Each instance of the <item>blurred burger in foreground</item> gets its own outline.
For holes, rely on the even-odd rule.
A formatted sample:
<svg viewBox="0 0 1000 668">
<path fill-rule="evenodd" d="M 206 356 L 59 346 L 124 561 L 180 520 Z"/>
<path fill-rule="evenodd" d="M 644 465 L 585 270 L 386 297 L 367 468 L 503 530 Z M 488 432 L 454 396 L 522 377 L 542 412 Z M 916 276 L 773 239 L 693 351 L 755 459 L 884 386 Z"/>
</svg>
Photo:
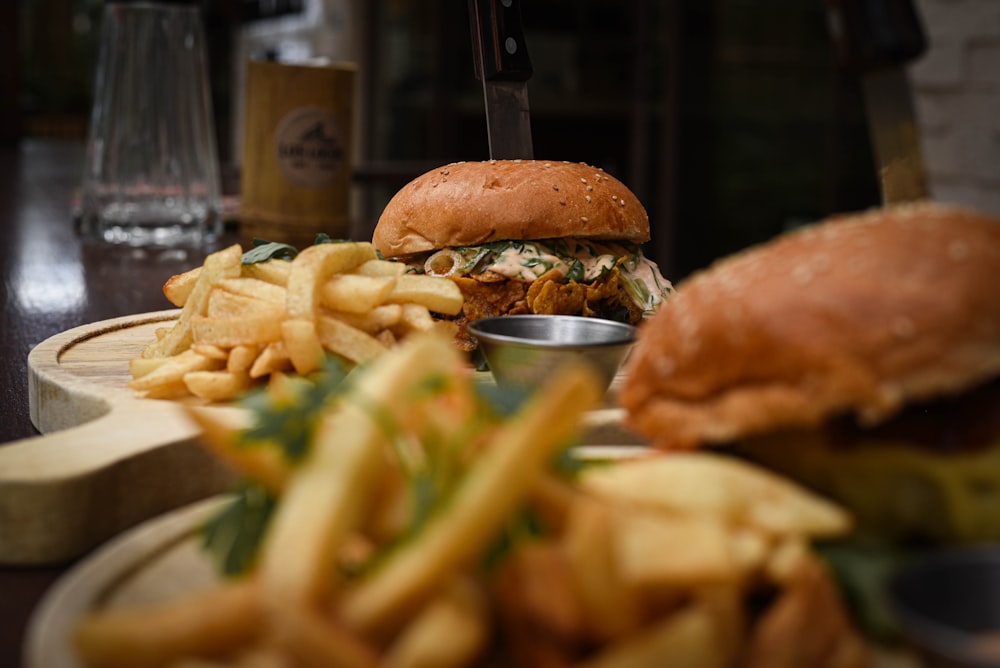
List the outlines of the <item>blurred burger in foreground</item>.
<svg viewBox="0 0 1000 668">
<path fill-rule="evenodd" d="M 833 497 L 852 509 L 860 528 L 887 538 L 944 541 L 1000 538 L 1000 261 L 1000 221 L 970 210 L 923 203 L 833 218 L 727 258 L 686 280 L 664 308 L 641 328 L 621 396 L 630 427 L 664 448 L 690 448 L 703 445 L 730 446 Z"/>
<path fill-rule="evenodd" d="M 671 287 L 653 262 L 644 257 L 638 245 L 650 239 L 649 215 L 634 194 L 622 183 L 600 169 L 585 164 L 524 160 L 451 163 L 422 175 L 403 187 L 387 204 L 374 230 L 372 243 L 384 258 L 407 262 L 411 271 L 453 278 L 465 296 L 465 307 L 458 319 L 460 345 L 470 351 L 476 345 L 465 329 L 465 323 L 487 317 L 512 314 L 555 314 L 592 316 L 636 324 L 656 310 Z"/>
</svg>

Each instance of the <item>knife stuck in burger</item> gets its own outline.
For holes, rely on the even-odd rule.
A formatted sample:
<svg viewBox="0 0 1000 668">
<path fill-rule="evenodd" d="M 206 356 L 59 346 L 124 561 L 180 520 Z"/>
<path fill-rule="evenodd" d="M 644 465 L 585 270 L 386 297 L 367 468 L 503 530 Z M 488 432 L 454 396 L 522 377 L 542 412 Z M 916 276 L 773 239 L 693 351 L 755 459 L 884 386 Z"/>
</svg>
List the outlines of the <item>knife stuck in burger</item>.
<svg viewBox="0 0 1000 668">
<path fill-rule="evenodd" d="M 636 324 L 655 312 L 672 288 L 654 263 L 644 256 L 639 245 L 651 238 L 648 214 L 636 196 L 620 181 L 600 169 L 581 163 L 534 160 L 494 160 L 448 164 L 421 175 L 399 190 L 383 210 L 371 241 L 382 257 L 406 262 L 411 272 L 452 278 L 462 291 L 466 303 L 456 320 L 459 328 L 456 340 L 464 350 L 475 350 L 476 343 L 466 330 L 467 323 L 482 318 L 513 314 L 555 314 L 592 316 Z"/>
</svg>

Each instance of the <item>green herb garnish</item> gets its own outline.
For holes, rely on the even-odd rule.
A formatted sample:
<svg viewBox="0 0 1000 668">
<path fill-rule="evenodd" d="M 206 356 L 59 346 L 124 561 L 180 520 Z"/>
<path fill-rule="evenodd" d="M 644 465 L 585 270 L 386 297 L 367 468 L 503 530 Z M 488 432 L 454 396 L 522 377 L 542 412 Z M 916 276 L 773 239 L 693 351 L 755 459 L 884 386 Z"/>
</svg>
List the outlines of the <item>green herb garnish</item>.
<svg viewBox="0 0 1000 668">
<path fill-rule="evenodd" d="M 482 568 L 487 573 L 494 572 L 508 555 L 512 553 L 518 546 L 530 541 L 542 539 L 547 535 L 548 531 L 538 514 L 529 508 L 523 508 L 514 514 L 511 520 L 497 536 L 487 549 L 482 558 Z"/>
<path fill-rule="evenodd" d="M 249 265 L 274 259 L 291 260 L 298 255 L 298 251 L 295 247 L 285 243 L 271 242 L 256 238 L 253 241 L 253 247 L 242 254 L 242 265 Z"/>
<path fill-rule="evenodd" d="M 203 528 L 202 539 L 203 546 L 215 560 L 220 571 L 227 576 L 236 576 L 249 572 L 256 561 L 259 546 L 277 501 L 262 488 L 256 485 L 244 483 L 237 488 L 235 498 L 220 513 L 209 520 Z"/>
<path fill-rule="evenodd" d="M 320 371 L 308 379 L 294 381 L 287 398 L 272 396 L 265 387 L 252 392 L 242 400 L 241 405 L 253 412 L 256 417 L 255 424 L 241 434 L 240 439 L 247 447 L 256 444 L 274 444 L 281 448 L 287 458 L 292 461 L 298 461 L 307 453 L 317 421 L 330 400 L 342 392 L 348 371 L 340 360 L 333 356 L 327 356 Z"/>
<path fill-rule="evenodd" d="M 298 255 L 299 251 L 296 247 L 286 243 L 269 241 L 264 239 L 254 238 L 252 242 L 253 247 L 242 254 L 242 265 L 248 265 L 268 261 L 273 259 L 292 260 Z M 327 233 L 318 233 L 314 240 L 313 245 L 336 243 L 346 243 L 351 240 L 331 238 Z"/>
</svg>

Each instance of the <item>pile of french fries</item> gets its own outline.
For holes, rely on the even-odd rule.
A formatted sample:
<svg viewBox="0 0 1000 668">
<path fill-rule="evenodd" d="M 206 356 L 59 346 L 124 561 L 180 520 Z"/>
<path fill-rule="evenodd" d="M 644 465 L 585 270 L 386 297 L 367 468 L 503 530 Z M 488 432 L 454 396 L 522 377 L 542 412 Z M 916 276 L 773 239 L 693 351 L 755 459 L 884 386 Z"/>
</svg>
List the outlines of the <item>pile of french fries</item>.
<svg viewBox="0 0 1000 668">
<path fill-rule="evenodd" d="M 809 546 L 812 539 L 842 535 L 851 524 L 843 510 L 762 469 L 723 455 L 688 452 L 589 462 L 567 456 L 584 412 L 597 405 L 602 393 L 588 369 L 567 366 L 508 415 L 482 411 L 481 393 L 448 336 L 433 332 L 413 336 L 348 376 L 347 388 L 321 410 L 306 456 L 293 462 L 264 446 L 246 447 L 221 412 L 204 406 L 187 409 L 202 428 L 206 445 L 277 500 L 255 561 L 244 575 L 180 599 L 148 608 L 98 610 L 76 627 L 75 645 L 86 666 L 406 667 L 511 666 L 630 668 L 656 667 L 841 668 L 867 665 L 866 650 L 843 613 L 836 590 Z M 421 491 L 414 479 L 453 482 L 421 523 L 413 522 Z M 291 397 L 288 377 L 275 373 L 267 389 L 275 398 Z"/>
<path fill-rule="evenodd" d="M 412 333 L 453 326 L 446 321 L 432 317 L 431 313 L 454 315 L 460 312 L 464 301 L 457 286 L 446 278 L 405 274 L 404 264 L 380 260 L 371 244 L 359 242 L 320 243 L 303 249 L 292 260 L 276 259 L 244 265 L 242 247 L 234 245 L 207 256 L 202 266 L 171 278 L 163 288 L 168 301 L 183 309 L 172 327 L 157 331 L 157 339 L 130 363 L 130 388 L 147 398 L 176 398 L 193 395 L 211 402 L 236 398 L 277 371 L 306 374 L 316 369 L 326 353 L 336 354 L 354 364 L 373 359 Z"/>
</svg>

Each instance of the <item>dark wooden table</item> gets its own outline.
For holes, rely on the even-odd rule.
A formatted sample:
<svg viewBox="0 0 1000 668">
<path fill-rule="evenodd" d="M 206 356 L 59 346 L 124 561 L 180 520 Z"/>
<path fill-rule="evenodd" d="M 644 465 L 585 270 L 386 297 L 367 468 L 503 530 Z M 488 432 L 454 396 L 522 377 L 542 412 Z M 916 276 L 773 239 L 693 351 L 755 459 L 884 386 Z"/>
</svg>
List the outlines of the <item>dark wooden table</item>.
<svg viewBox="0 0 1000 668">
<path fill-rule="evenodd" d="M 165 280 L 172 275 L 200 264 L 206 252 L 241 239 L 232 229 L 208 248 L 158 251 L 113 247 L 83 242 L 75 232 L 71 211 L 72 196 L 82 170 L 83 148 L 79 143 L 27 140 L 16 148 L 0 148 L 0 277 L 3 289 L 0 293 L 0 447 L 9 442 L 38 435 L 29 418 L 27 386 L 27 356 L 33 346 L 58 333 L 77 326 L 119 316 L 171 308 L 160 290 Z M 20 666 L 24 636 L 32 611 L 48 589 L 72 563 L 40 567 L 17 567 L 0 565 L 0 667 Z"/>
</svg>

